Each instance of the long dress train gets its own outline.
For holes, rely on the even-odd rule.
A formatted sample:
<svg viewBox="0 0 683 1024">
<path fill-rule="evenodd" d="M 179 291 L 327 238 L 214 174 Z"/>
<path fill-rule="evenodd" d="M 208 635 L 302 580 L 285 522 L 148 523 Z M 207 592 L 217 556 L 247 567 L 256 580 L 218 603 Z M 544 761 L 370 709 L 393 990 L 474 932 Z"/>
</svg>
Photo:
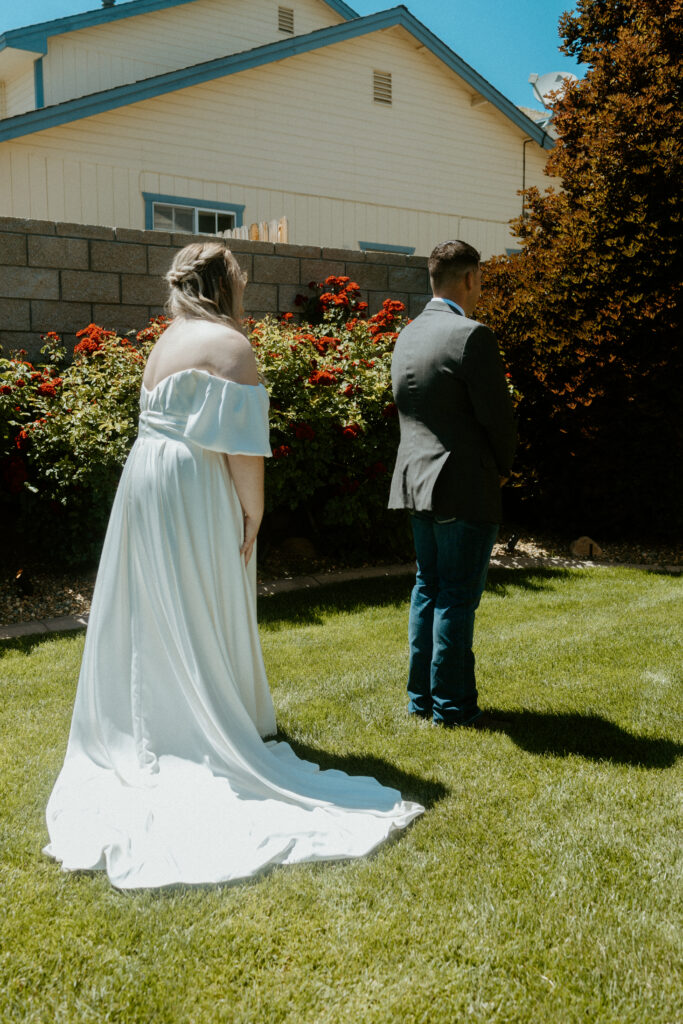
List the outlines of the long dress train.
<svg viewBox="0 0 683 1024">
<path fill-rule="evenodd" d="M 114 885 L 122 889 L 226 881 L 251 876 L 267 865 L 363 856 L 424 810 L 368 777 L 354 777 L 298 759 L 287 743 L 262 740 L 277 730 L 257 633 L 255 557 L 246 568 L 239 550 L 243 515 L 224 454 L 269 455 L 266 388 L 240 385 L 192 368 L 168 376 L 152 390 L 141 389 L 139 433 L 123 471 L 107 531 L 95 589 L 65 761 L 46 808 L 50 844 L 44 849 L 67 870 L 104 869 Z"/>
</svg>

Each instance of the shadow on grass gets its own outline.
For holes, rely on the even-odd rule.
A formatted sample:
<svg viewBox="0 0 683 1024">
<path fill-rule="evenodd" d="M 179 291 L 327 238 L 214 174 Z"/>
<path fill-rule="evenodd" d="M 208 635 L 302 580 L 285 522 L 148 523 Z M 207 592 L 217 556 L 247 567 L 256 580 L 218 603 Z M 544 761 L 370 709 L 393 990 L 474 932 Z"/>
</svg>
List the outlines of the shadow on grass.
<svg viewBox="0 0 683 1024">
<path fill-rule="evenodd" d="M 0 659 L 14 652 L 21 653 L 28 656 L 37 648 L 46 642 L 71 638 L 75 640 L 83 636 L 85 629 L 56 632 L 31 634 L 31 635 L 0 640 Z"/>
<path fill-rule="evenodd" d="M 339 770 L 353 776 L 369 776 L 374 778 L 384 786 L 397 789 L 405 800 L 415 801 L 429 808 L 449 794 L 449 789 L 440 782 L 404 771 L 393 764 L 370 754 L 358 754 L 338 755 L 306 744 L 279 730 L 275 738 L 279 741 L 289 743 L 299 759 L 314 762 L 323 770 Z"/>
<path fill-rule="evenodd" d="M 332 583 L 319 588 L 281 594 L 259 599 L 259 622 L 270 626 L 298 624 L 303 625 L 323 625 L 326 616 L 346 612 L 361 612 L 369 607 L 402 607 L 409 602 L 414 579 L 408 572 L 405 576 Z M 502 597 L 517 590 L 536 591 L 551 589 L 558 581 L 571 584 L 578 578 L 574 570 L 537 568 L 513 569 L 492 568 L 489 573 L 486 591 Z"/>
<path fill-rule="evenodd" d="M 489 570 L 487 581 L 486 591 L 501 596 L 505 596 L 513 590 L 538 591 L 552 589 L 551 584 L 560 581 L 564 584 L 570 584 L 580 581 L 576 570 L 560 568 L 518 568 L 518 569 L 494 567 Z"/>
<path fill-rule="evenodd" d="M 513 742 L 530 753 L 563 757 L 575 755 L 594 761 L 609 761 L 615 764 L 659 769 L 673 766 L 683 751 L 683 744 L 668 739 L 634 735 L 600 716 L 576 714 L 526 711 L 497 713 L 511 721 L 505 730 Z"/>
</svg>

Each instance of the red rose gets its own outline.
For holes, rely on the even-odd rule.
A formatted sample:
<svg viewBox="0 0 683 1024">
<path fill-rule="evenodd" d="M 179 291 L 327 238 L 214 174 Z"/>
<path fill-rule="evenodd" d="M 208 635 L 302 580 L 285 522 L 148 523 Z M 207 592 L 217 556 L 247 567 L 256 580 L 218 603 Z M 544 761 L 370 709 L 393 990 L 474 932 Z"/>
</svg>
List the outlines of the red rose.
<svg viewBox="0 0 683 1024">
<path fill-rule="evenodd" d="M 295 425 L 295 437 L 299 440 L 313 440 L 316 435 L 312 427 L 306 423 L 300 423 Z"/>
<path fill-rule="evenodd" d="M 285 444 L 277 447 L 273 450 L 273 458 L 278 459 L 290 455 L 292 450 L 290 446 Z"/>
</svg>

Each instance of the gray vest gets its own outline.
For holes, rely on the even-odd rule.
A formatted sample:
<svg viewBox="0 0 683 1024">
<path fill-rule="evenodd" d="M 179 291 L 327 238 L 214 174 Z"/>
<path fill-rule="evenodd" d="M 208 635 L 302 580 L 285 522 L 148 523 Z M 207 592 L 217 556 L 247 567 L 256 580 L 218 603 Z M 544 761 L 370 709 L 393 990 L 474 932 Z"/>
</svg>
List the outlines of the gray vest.
<svg viewBox="0 0 683 1024">
<path fill-rule="evenodd" d="M 389 507 L 428 511 L 478 522 L 501 522 L 500 476 L 510 475 L 515 445 L 515 424 L 504 371 L 495 336 L 487 327 L 460 315 L 446 303 L 433 300 L 399 335 L 392 360 L 392 386 L 400 424 L 400 443 L 391 485 Z"/>
</svg>

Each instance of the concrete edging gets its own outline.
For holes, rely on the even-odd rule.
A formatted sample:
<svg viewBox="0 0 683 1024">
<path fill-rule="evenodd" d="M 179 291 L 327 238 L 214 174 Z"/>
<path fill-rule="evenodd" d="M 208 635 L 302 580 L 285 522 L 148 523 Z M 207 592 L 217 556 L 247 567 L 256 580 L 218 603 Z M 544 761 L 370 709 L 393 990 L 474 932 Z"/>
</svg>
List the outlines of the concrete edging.
<svg viewBox="0 0 683 1024">
<path fill-rule="evenodd" d="M 303 590 L 312 590 L 335 583 L 410 575 L 415 572 L 415 562 L 379 566 L 340 570 L 323 574 L 291 577 L 262 582 L 257 587 L 257 596 L 262 597 Z M 629 563 L 600 563 L 591 561 L 553 557 L 541 557 L 507 555 L 491 557 L 490 567 L 511 569 L 530 568 L 564 568 L 569 569 L 614 568 L 634 569 L 662 574 L 679 575 L 683 574 L 683 566 L 669 565 L 664 566 Z M 19 637 L 79 630 L 87 627 L 89 614 L 83 614 L 0 626 L 0 641 Z"/>
</svg>

